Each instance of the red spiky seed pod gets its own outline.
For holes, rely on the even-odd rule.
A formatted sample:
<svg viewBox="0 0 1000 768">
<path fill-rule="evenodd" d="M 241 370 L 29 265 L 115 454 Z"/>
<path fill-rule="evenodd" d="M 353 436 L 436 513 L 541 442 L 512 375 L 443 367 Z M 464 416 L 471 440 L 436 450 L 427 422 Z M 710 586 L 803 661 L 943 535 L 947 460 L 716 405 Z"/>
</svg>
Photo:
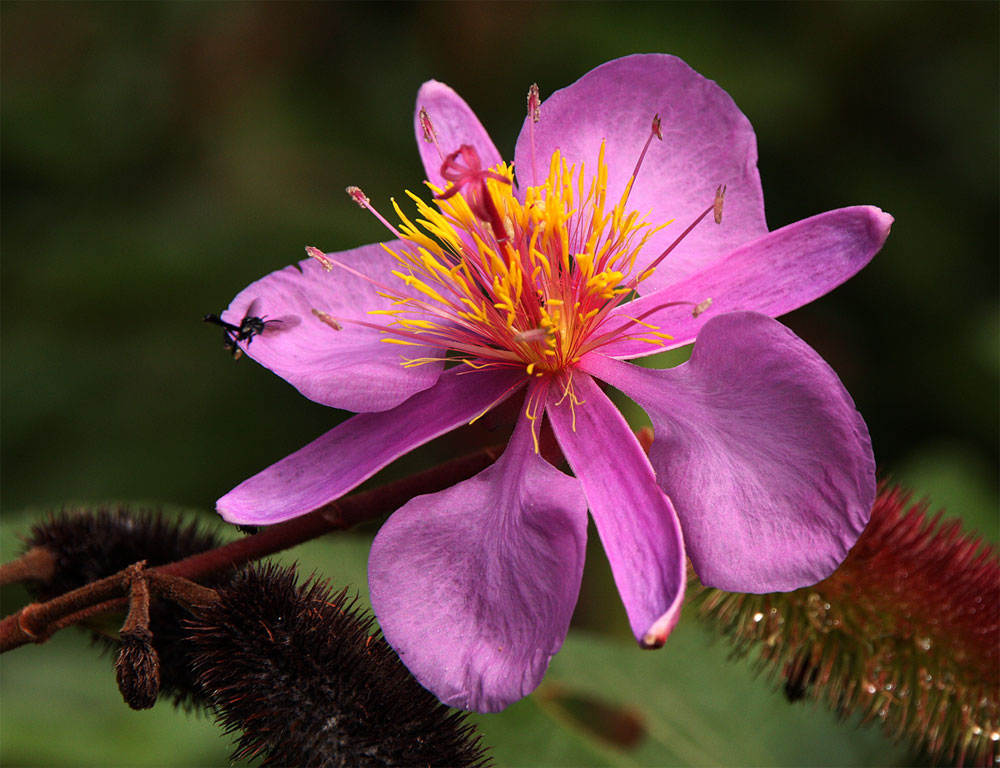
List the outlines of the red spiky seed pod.
<svg viewBox="0 0 1000 768">
<path fill-rule="evenodd" d="M 704 588 L 692 577 L 692 600 L 701 615 L 730 638 L 739 656 L 756 652 L 758 669 L 772 678 L 781 677 L 788 697 L 822 699 L 843 715 L 861 711 L 865 719 L 881 722 L 884 731 L 893 738 L 909 737 L 933 759 L 986 767 L 1000 762 L 1000 562 L 996 549 L 962 530 L 960 521 L 942 522 L 942 513 L 928 519 L 926 503 L 913 503 L 907 491 L 883 484 L 873 508 L 870 523 L 840 568 L 822 583 L 786 594 L 742 595 Z"/>
</svg>

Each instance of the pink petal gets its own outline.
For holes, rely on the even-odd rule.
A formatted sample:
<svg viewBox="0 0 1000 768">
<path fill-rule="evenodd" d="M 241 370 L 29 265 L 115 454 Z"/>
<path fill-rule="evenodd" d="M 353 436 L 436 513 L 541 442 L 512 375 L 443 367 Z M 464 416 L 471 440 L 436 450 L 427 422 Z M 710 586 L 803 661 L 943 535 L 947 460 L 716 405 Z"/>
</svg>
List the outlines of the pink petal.
<svg viewBox="0 0 1000 768">
<path fill-rule="evenodd" d="M 540 120 L 535 126 L 535 146 L 540 178 L 545 178 L 551 153 L 558 148 L 569 162 L 596 171 L 600 142 L 606 141 L 605 157 L 608 168 L 608 201 L 616 203 L 624 190 L 649 135 L 654 114 L 660 115 L 664 141 L 653 140 L 631 192 L 628 208 L 649 214 L 654 225 L 675 221 L 651 239 L 639 257 L 649 264 L 713 201 L 717 185 L 728 184 L 722 225 L 702 222 L 640 288 L 646 292 L 675 282 L 767 231 L 757 163 L 756 139 L 751 125 L 726 92 L 674 56 L 655 54 L 630 56 L 605 63 L 542 102 Z M 516 144 L 515 165 L 521 187 L 532 182 L 529 126 L 526 120 Z"/>
<path fill-rule="evenodd" d="M 711 318 L 722 313 L 739 310 L 750 310 L 776 317 L 800 307 L 829 292 L 861 270 L 881 248 L 889 233 L 893 218 L 875 206 L 857 206 L 827 212 L 776 230 L 740 247 L 678 283 L 621 306 L 614 314 L 621 317 L 640 317 L 653 308 L 672 301 L 688 301 L 696 304 L 708 298 L 713 299 L 710 308 L 694 318 L 691 306 L 671 306 L 644 317 L 644 321 L 673 336 L 663 347 L 632 339 L 623 340 L 600 349 L 603 355 L 626 359 L 642 356 L 691 343 L 702 326 Z M 622 320 L 608 320 L 608 328 L 613 327 Z"/>
<path fill-rule="evenodd" d="M 501 162 L 502 158 L 488 134 L 468 104 L 450 87 L 438 81 L 431 80 L 424 83 L 418 92 L 414 117 L 414 124 L 418 147 L 428 181 L 442 189 L 446 183 L 440 172 L 444 158 L 449 154 L 456 151 L 464 144 L 474 147 L 484 168 L 490 168 Z M 421 123 L 420 111 L 422 107 L 427 112 L 437 137 L 437 145 L 424 139 L 424 129 Z"/>
<path fill-rule="evenodd" d="M 369 583 L 373 608 L 387 639 L 416 678 L 447 705 L 484 712 L 494 712 L 529 694 L 540 683 L 551 658 L 563 644 L 578 594 L 584 561 L 587 522 L 586 503 L 578 482 L 555 469 L 535 453 L 527 419 L 522 417 L 504 455 L 492 466 L 471 479 L 442 492 L 414 498 L 389 518 L 373 542 L 369 562 Z"/>
<path fill-rule="evenodd" d="M 678 520 L 670 500 L 658 487 L 650 464 L 625 420 L 590 376 L 578 373 L 572 378 L 573 396 L 581 402 L 571 408 L 571 396 L 566 396 L 558 406 L 551 395 L 547 410 L 557 439 L 569 464 L 581 482 L 635 636 L 643 647 L 661 647 L 679 617 L 685 586 L 684 545 Z"/>
<path fill-rule="evenodd" d="M 417 394 L 401 405 L 389 411 L 359 414 L 349 419 L 306 446 L 245 481 L 217 501 L 217 510 L 226 521 L 239 524 L 268 525 L 299 516 L 338 498 L 403 454 L 473 419 L 489 407 L 512 394 L 524 380 L 523 372 L 469 371 L 464 367 L 445 372 L 434 387 Z"/>
<path fill-rule="evenodd" d="M 414 347 L 383 343 L 380 331 L 348 323 L 349 319 L 386 324 L 385 316 L 367 314 L 371 310 L 392 308 L 391 301 L 378 295 L 375 285 L 339 267 L 327 272 L 312 258 L 264 276 L 239 293 L 221 318 L 237 326 L 247 313 L 281 322 L 268 322 L 264 332 L 241 345 L 246 354 L 292 384 L 306 397 L 328 406 L 356 412 L 379 411 L 396 406 L 414 394 L 434 384 L 441 372 L 442 363 L 432 363 L 404 369 L 403 358 L 440 357 L 439 351 L 432 347 Z M 390 274 L 396 262 L 378 243 L 330 255 L 346 265 L 374 279 L 384 281 L 403 294 L 413 292 Z M 314 309 L 327 314 L 342 326 L 339 331 L 313 313 Z"/>
<path fill-rule="evenodd" d="M 689 554 L 700 579 L 707 585 L 738 592 L 788 591 L 818 582 L 837 568 L 867 523 L 876 490 L 874 458 L 866 425 L 834 371 L 807 345 L 775 320 L 757 313 L 739 312 L 716 316 L 703 325 L 688 363 L 669 370 L 652 370 L 594 355 L 583 362 L 585 369 L 619 389 L 642 406 L 653 420 L 655 436 L 650 456 L 659 483 L 673 501 L 681 519 Z"/>
</svg>

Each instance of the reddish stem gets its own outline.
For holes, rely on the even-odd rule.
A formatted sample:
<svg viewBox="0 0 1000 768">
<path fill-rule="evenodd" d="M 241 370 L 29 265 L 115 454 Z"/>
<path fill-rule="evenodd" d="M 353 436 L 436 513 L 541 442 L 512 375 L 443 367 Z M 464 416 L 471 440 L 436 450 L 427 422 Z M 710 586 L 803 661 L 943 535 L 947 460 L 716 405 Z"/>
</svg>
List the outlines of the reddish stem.
<svg viewBox="0 0 1000 768">
<path fill-rule="evenodd" d="M 14 560 L 0 565 L 0 587 L 29 580 L 47 582 L 55 575 L 56 565 L 56 559 L 52 552 L 45 547 L 37 546 L 28 550 L 22 555 Z"/>
<path fill-rule="evenodd" d="M 393 511 L 416 495 L 437 492 L 477 473 L 496 460 L 503 449 L 490 447 L 374 489 L 343 498 L 300 517 L 268 527 L 258 533 L 172 563 L 148 569 L 146 573 L 161 584 L 168 582 L 153 575 L 180 577 L 194 581 L 218 575 L 251 561 L 279 552 L 332 531 L 343 530 Z M 122 581 L 124 572 L 120 572 L 73 590 L 44 603 L 32 603 L 0 621 L 0 653 L 26 644 L 44 642 L 56 631 L 90 616 L 122 608 L 126 603 Z"/>
</svg>

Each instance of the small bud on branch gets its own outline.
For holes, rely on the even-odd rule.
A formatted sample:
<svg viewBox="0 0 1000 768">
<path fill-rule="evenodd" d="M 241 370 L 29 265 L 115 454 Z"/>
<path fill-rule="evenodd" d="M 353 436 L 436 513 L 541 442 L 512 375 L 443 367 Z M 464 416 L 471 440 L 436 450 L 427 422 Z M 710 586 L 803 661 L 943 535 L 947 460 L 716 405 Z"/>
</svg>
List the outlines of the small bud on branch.
<svg viewBox="0 0 1000 768">
<path fill-rule="evenodd" d="M 155 704 L 160 688 L 160 668 L 158 655 L 152 643 L 153 637 L 149 627 L 151 597 L 148 578 L 145 573 L 145 561 L 141 561 L 126 569 L 123 584 L 129 591 L 129 610 L 127 618 L 120 632 L 122 643 L 116 662 L 116 679 L 124 700 L 132 708 L 138 710 L 151 708 Z"/>
</svg>

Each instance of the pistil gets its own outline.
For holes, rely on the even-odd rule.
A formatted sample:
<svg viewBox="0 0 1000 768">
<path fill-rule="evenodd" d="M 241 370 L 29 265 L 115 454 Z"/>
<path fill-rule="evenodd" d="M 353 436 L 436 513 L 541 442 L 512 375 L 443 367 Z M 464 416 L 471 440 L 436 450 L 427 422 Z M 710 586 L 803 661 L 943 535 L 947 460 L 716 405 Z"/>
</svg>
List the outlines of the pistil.
<svg viewBox="0 0 1000 768">
<path fill-rule="evenodd" d="M 463 144 L 459 149 L 446 157 L 441 166 L 441 175 L 446 180 L 452 182 L 452 186 L 444 192 L 434 196 L 440 200 L 448 199 L 461 191 L 469 206 L 478 218 L 489 224 L 497 243 L 504 243 L 508 238 L 505 223 L 487 187 L 487 179 L 491 179 L 510 185 L 511 180 L 494 171 L 483 169 L 477 152 L 472 146 Z"/>
</svg>

